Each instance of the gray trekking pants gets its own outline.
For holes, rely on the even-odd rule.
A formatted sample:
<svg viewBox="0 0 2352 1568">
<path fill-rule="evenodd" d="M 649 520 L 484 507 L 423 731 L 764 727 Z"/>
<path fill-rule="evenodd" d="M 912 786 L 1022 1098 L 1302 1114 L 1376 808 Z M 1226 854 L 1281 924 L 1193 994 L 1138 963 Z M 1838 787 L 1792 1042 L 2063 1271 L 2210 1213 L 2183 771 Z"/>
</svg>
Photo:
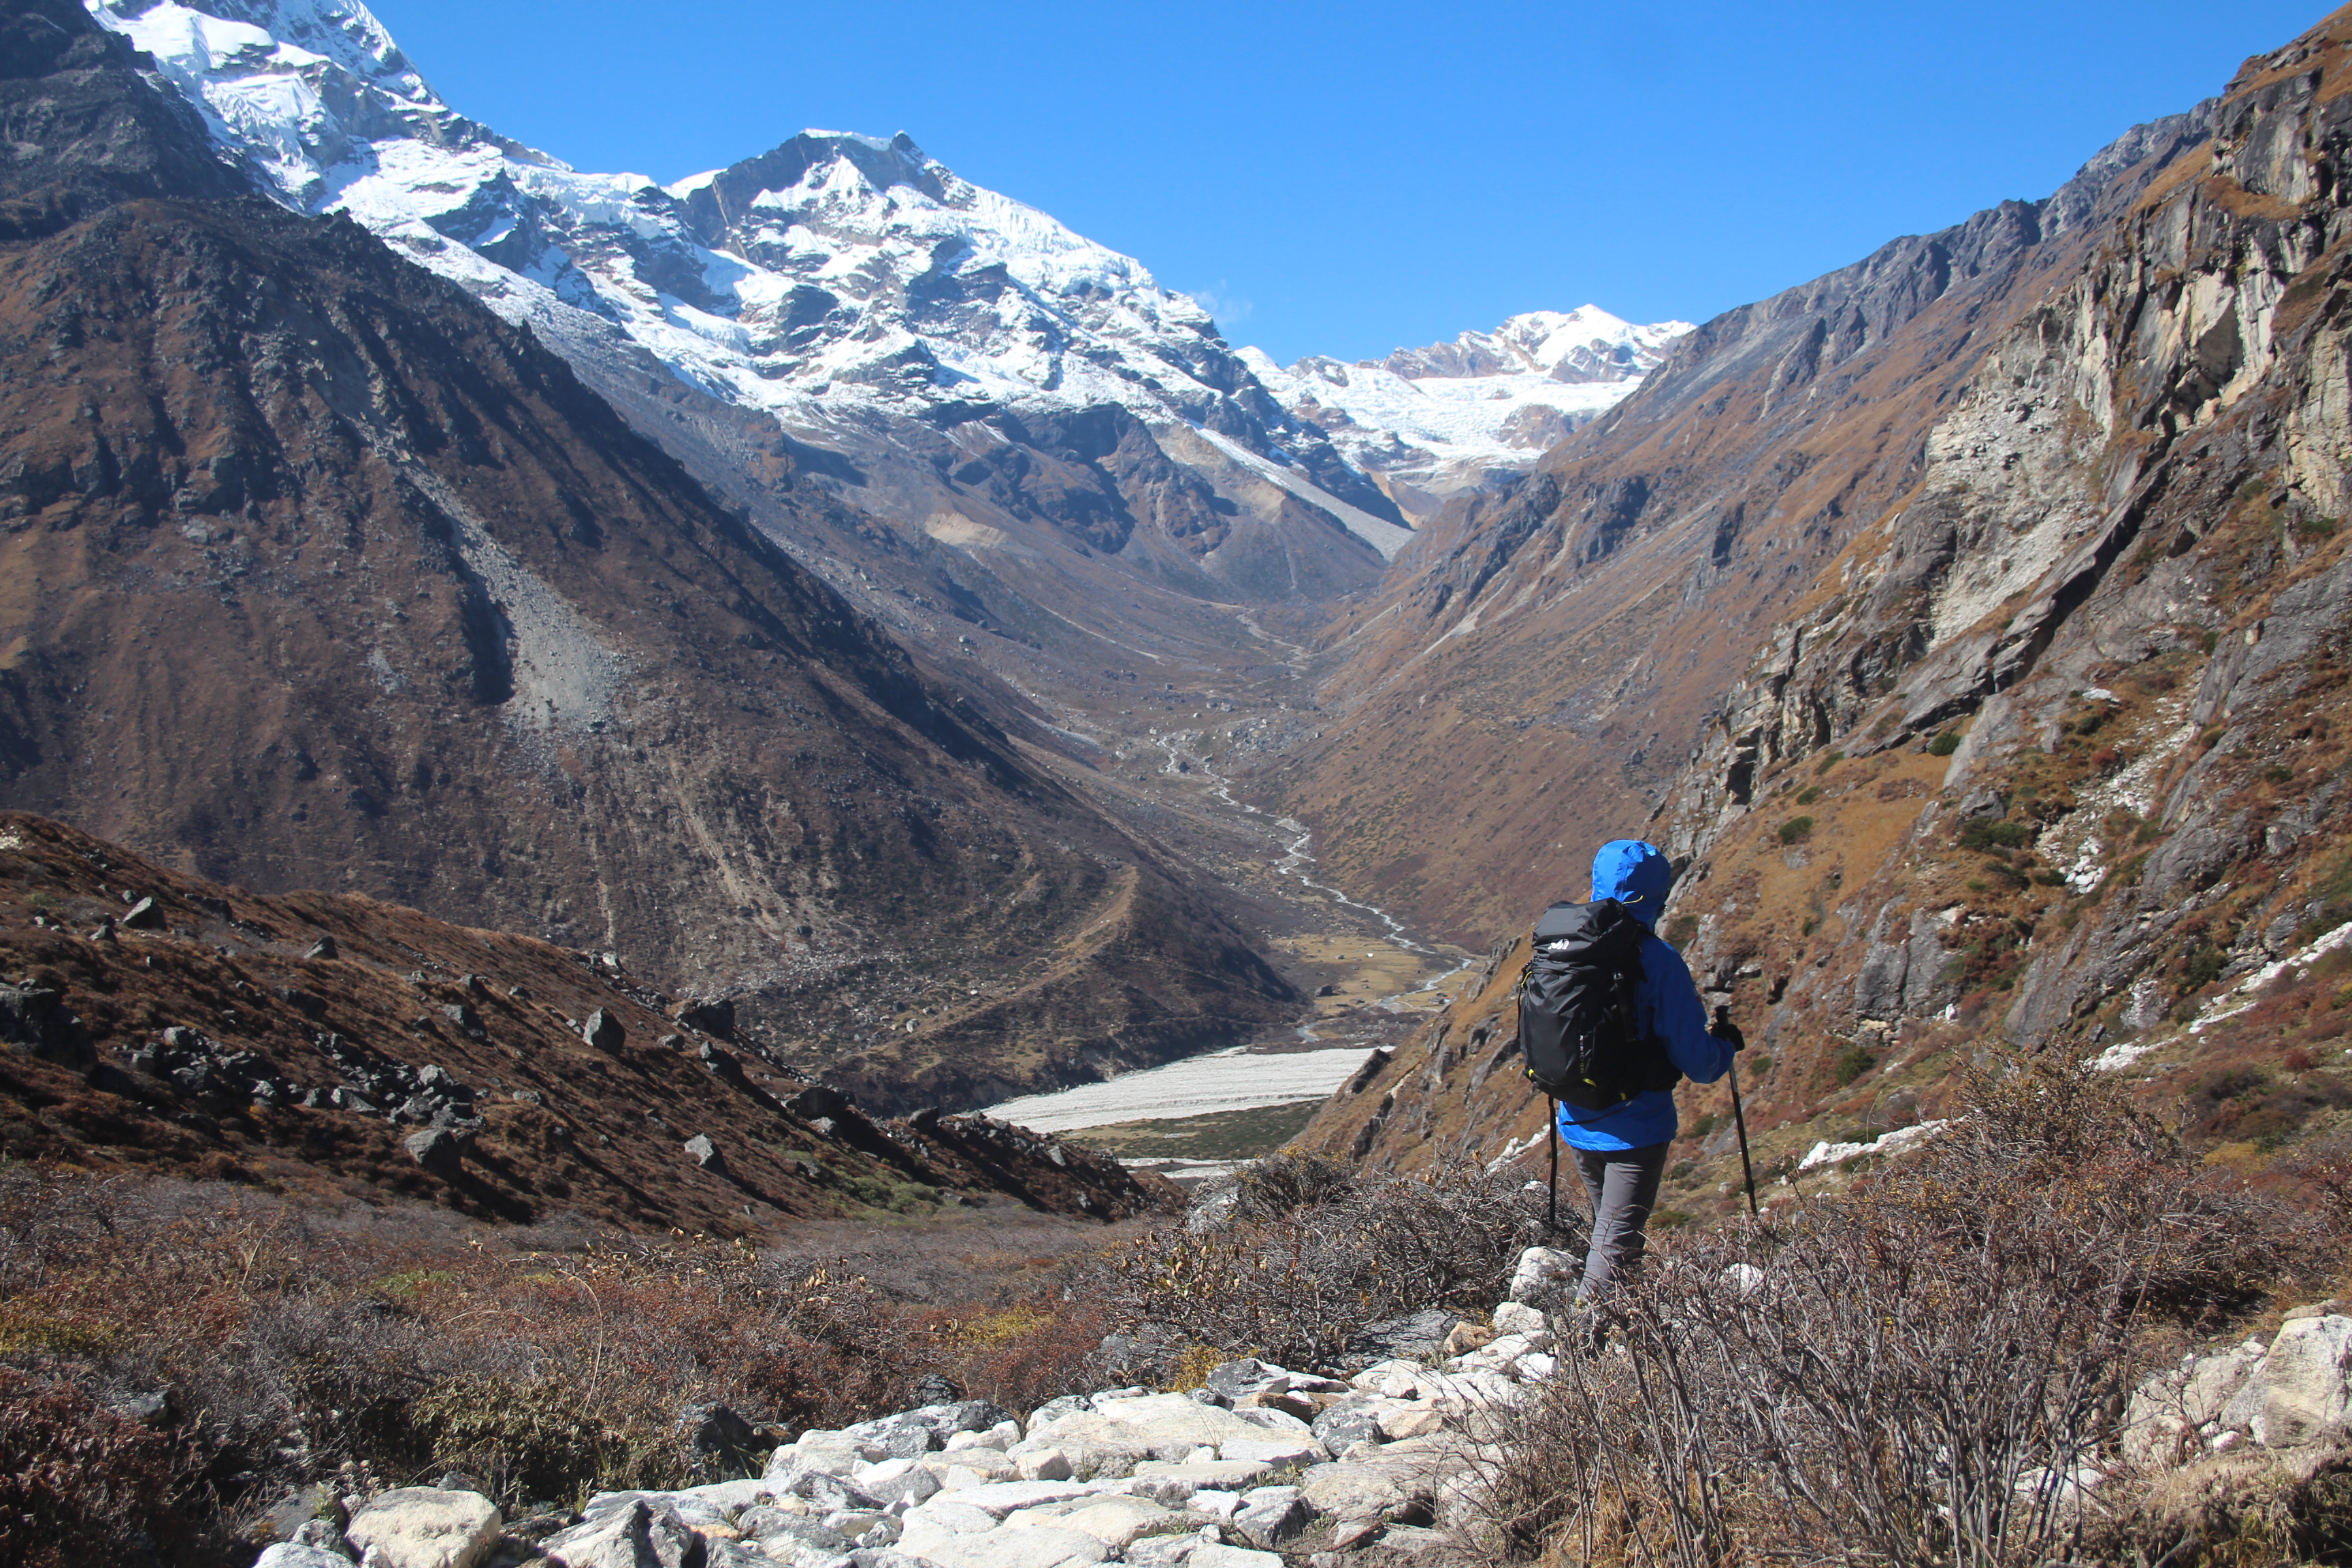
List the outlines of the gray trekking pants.
<svg viewBox="0 0 2352 1568">
<path fill-rule="evenodd" d="M 1621 1278 L 1631 1277 L 1645 1247 L 1645 1226 L 1655 1205 L 1671 1143 L 1662 1142 L 1645 1147 L 1609 1152 L 1570 1149 L 1579 1173 L 1591 1200 L 1594 1219 L 1584 1274 L 1575 1299 L 1580 1304 L 1605 1298 Z"/>
</svg>

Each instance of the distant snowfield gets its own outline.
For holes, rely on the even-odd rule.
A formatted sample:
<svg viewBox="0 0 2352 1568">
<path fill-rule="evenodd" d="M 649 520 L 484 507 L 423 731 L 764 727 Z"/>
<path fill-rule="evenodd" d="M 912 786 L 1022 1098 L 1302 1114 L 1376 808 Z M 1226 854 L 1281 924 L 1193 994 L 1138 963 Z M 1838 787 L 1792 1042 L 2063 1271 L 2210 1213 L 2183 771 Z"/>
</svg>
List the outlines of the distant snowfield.
<svg viewBox="0 0 2352 1568">
<path fill-rule="evenodd" d="M 1512 317 L 1493 332 L 1469 332 L 1447 343 L 1396 352 L 1382 361 L 1349 363 L 1313 355 L 1285 367 L 1254 346 L 1240 350 L 1240 358 L 1286 408 L 1328 428 L 1339 450 L 1360 467 L 1444 490 L 1484 481 L 1487 470 L 1528 468 L 1573 426 L 1603 413 L 1631 393 L 1691 325 L 1678 321 L 1637 326 L 1590 304 L 1567 312 L 1536 311 Z"/>
<path fill-rule="evenodd" d="M 1370 1047 L 1349 1047 L 1311 1052 L 1253 1055 L 1236 1047 L 1054 1093 L 1024 1097 L 985 1108 L 987 1115 L 1047 1134 L 1144 1120 L 1171 1120 L 1327 1098 L 1348 1080 L 1371 1052 Z"/>
</svg>

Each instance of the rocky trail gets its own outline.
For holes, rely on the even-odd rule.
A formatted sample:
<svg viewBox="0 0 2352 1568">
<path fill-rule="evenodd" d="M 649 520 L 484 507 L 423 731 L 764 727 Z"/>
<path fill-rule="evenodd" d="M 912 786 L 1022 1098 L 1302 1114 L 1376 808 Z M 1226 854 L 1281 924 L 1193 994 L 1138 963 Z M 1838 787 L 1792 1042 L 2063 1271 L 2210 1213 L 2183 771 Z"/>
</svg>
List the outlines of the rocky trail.
<svg viewBox="0 0 2352 1568">
<path fill-rule="evenodd" d="M 1488 1325 L 1431 1311 L 1387 1325 L 1388 1352 L 1319 1374 L 1244 1358 L 1222 1363 L 1181 1393 L 1130 1385 L 1053 1399 L 1024 1417 L 982 1399 L 938 1403 L 779 1443 L 725 1410 L 698 1412 L 697 1441 L 713 1469 L 759 1468 L 759 1475 L 668 1490 L 599 1492 L 576 1510 L 550 1508 L 510 1521 L 464 1476 L 370 1494 L 325 1494 L 320 1514 L 262 1552 L 255 1568 L 344 1568 L 352 1563 L 465 1564 L 468 1568 L 631 1568 L 648 1563 L 706 1568 L 1061 1568 L 1108 1563 L 1170 1568 L 1270 1568 L 1413 1560 L 1443 1547 L 1448 1528 L 1475 1518 L 1511 1416 L 1557 1369 L 1554 1329 L 1545 1309 L 1574 1269 L 1567 1253 L 1528 1247 Z"/>
</svg>

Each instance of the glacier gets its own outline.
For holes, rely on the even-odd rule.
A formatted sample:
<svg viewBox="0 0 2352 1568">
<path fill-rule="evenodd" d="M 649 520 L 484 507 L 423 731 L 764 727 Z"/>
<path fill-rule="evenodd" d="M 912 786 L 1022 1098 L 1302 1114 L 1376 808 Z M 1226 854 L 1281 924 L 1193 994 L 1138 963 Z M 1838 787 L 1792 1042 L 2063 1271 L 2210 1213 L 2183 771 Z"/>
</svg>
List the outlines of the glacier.
<svg viewBox="0 0 2352 1568">
<path fill-rule="evenodd" d="M 1533 311 L 1511 317 L 1491 332 L 1467 332 L 1452 341 L 1352 363 L 1314 355 L 1283 367 L 1254 346 L 1239 352 L 1256 377 L 1294 414 L 1327 432 L 1342 456 L 1377 479 L 1407 513 L 1424 514 L 1448 496 L 1526 468 L 1552 446 L 1628 395 L 1692 325 L 1675 321 L 1635 326 L 1590 303 L 1568 312 Z"/>
</svg>

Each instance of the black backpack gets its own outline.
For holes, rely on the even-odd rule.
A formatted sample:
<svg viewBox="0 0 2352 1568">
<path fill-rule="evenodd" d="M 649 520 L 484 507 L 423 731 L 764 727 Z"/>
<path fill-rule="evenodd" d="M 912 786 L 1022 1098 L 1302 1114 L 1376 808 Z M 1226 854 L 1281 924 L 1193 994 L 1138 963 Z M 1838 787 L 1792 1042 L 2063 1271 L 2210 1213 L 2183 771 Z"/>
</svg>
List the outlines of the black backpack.
<svg viewBox="0 0 2352 1568">
<path fill-rule="evenodd" d="M 1662 1042 L 1642 1030 L 1636 1006 L 1637 989 L 1643 975 L 1639 947 L 1647 929 L 1616 900 L 1603 900 L 1591 904 L 1558 903 L 1547 910 L 1533 931 L 1534 952 L 1523 973 L 1519 994 L 1519 1037 L 1528 1078 L 1544 1093 L 1584 1111 L 1606 1110 L 1646 1090 L 1673 1088 L 1681 1076 L 1665 1055 Z"/>
</svg>

